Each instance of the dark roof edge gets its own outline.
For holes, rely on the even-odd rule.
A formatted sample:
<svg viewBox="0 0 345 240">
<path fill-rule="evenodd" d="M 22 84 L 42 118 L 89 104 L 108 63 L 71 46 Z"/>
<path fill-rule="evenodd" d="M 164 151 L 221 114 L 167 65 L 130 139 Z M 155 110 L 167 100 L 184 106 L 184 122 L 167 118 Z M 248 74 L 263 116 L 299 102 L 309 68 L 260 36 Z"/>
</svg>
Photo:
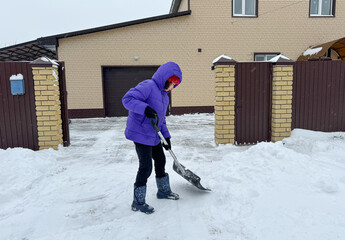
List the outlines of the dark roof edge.
<svg viewBox="0 0 345 240">
<path fill-rule="evenodd" d="M 182 0 L 173 0 L 171 5 L 170 12 L 169 10 L 170 14 L 175 13 L 177 13 L 180 6 Z"/>
<path fill-rule="evenodd" d="M 130 26 L 140 24 L 151 22 L 168 19 L 183 16 L 192 14 L 191 13 L 190 9 L 189 11 L 185 11 L 176 13 L 162 15 L 136 20 L 125 22 L 110 25 L 99 27 L 84 30 L 72 32 L 61 34 L 50 36 L 38 39 L 42 42 L 53 42 L 52 38 L 55 39 L 59 39 L 72 37 L 87 34 L 103 31 Z"/>
</svg>

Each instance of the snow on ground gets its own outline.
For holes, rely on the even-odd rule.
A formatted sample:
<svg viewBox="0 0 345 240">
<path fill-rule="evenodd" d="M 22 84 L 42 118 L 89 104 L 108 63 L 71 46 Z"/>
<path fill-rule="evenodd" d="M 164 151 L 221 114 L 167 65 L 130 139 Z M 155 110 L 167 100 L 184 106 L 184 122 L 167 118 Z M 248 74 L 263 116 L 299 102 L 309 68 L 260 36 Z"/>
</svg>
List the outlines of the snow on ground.
<svg viewBox="0 0 345 240">
<path fill-rule="evenodd" d="M 345 133 L 324 133 L 295 129 L 291 137 L 276 143 L 260 143 L 254 146 L 214 145 L 214 114 L 197 114 L 196 115 L 170 116 L 166 120 L 172 136 L 172 147 L 180 162 L 200 176 L 204 186 L 211 188 L 212 192 L 199 191 L 172 170 L 172 158 L 167 154 L 167 171 L 170 175 L 172 189 L 180 195 L 180 200 L 176 201 L 155 199 L 156 187 L 153 173 L 148 182 L 147 202 L 155 208 L 155 214 L 147 215 L 129 210 L 132 200 L 133 184 L 138 165 L 133 143 L 124 139 L 125 118 L 83 119 L 73 120 L 70 126 L 71 146 L 57 151 L 51 149 L 36 152 L 22 148 L 0 150 L 0 239 L 30 240 L 77 239 L 89 240 L 140 239 L 151 240 L 174 239 L 289 240 L 293 239 L 328 240 L 345 239 Z"/>
</svg>

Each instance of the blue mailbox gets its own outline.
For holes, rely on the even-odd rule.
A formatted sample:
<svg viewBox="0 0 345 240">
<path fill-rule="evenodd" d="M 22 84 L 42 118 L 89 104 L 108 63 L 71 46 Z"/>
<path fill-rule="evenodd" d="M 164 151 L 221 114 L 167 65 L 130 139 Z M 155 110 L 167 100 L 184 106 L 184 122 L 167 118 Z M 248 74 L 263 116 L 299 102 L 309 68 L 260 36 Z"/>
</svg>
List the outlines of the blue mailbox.
<svg viewBox="0 0 345 240">
<path fill-rule="evenodd" d="M 25 93 L 24 78 L 22 74 L 16 74 L 18 75 L 13 75 L 10 77 L 11 93 L 13 95 L 24 95 Z"/>
</svg>

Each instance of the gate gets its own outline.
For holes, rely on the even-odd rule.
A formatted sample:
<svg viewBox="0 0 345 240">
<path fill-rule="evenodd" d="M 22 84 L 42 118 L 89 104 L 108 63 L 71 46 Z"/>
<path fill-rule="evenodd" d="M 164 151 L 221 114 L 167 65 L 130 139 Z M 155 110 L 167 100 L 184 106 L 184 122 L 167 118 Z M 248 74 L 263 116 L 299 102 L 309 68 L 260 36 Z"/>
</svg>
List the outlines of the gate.
<svg viewBox="0 0 345 240">
<path fill-rule="evenodd" d="M 272 74 L 272 63 L 268 62 L 253 62 L 249 63 L 236 63 L 235 90 L 235 142 L 238 144 L 254 144 L 258 142 L 271 140 L 271 96 Z"/>
<path fill-rule="evenodd" d="M 9 147 L 22 147 L 37 150 L 39 149 L 38 142 L 37 120 L 36 118 L 34 84 L 31 67 L 29 62 L 0 62 L 0 148 L 5 149 Z M 24 79 L 24 83 L 25 95 L 11 95 L 10 84 L 10 76 L 19 74 L 22 74 Z"/>
<path fill-rule="evenodd" d="M 345 61 L 309 61 L 307 62 L 296 62 L 294 69 L 293 113 L 292 126 L 294 128 L 300 128 L 317 131 L 333 132 L 334 131 L 345 131 Z"/>
</svg>

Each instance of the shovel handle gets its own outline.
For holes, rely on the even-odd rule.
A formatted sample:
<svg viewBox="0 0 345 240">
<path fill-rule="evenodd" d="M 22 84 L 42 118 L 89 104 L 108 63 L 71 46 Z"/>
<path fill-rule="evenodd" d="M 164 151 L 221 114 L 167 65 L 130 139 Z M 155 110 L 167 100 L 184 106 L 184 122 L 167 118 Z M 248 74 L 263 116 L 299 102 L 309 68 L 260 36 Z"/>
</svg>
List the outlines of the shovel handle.
<svg viewBox="0 0 345 240">
<path fill-rule="evenodd" d="M 152 126 L 158 134 L 160 138 L 165 145 L 169 145 L 168 144 L 162 133 L 161 134 L 160 130 L 158 126 L 158 123 L 159 119 L 157 114 L 155 114 L 155 118 L 150 118 L 150 121 Z"/>
</svg>

